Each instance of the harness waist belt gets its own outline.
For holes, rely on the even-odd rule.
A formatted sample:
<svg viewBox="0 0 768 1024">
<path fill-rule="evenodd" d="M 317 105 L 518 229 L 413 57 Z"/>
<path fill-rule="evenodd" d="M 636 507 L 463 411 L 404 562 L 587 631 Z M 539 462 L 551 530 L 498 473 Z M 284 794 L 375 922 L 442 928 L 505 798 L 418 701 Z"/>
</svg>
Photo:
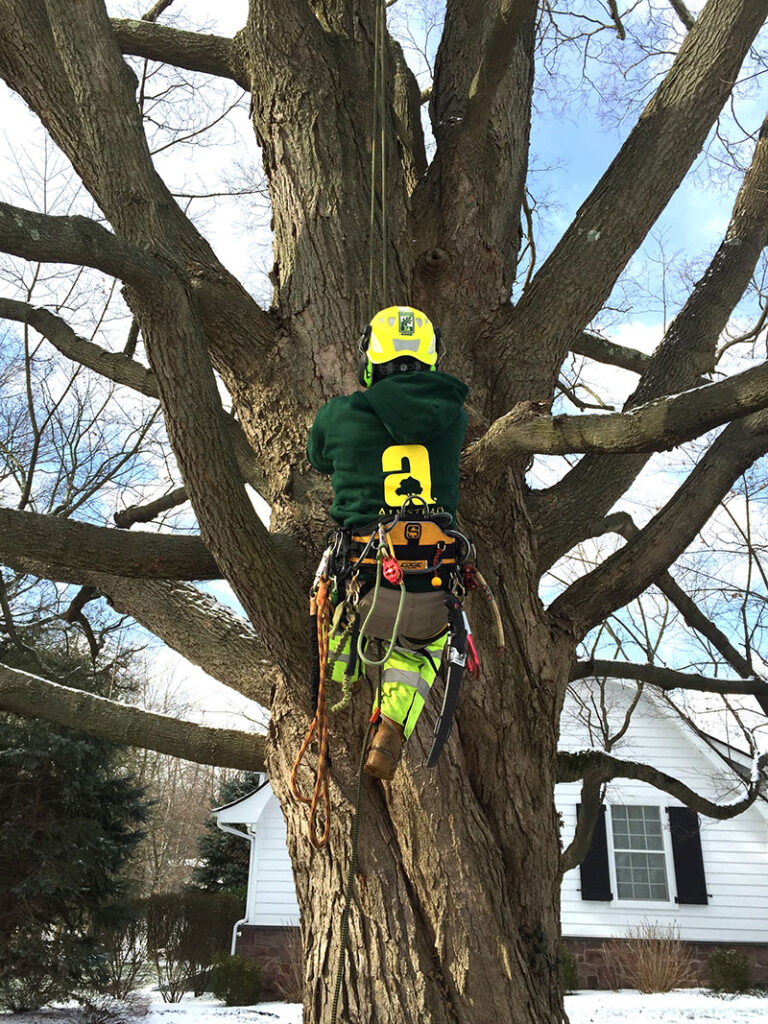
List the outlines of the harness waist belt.
<svg viewBox="0 0 768 1024">
<path fill-rule="evenodd" d="M 424 573 L 440 567 L 456 565 L 462 554 L 457 554 L 457 537 L 445 532 L 435 523 L 429 520 L 417 521 L 397 521 L 387 532 L 387 536 L 392 545 L 396 557 L 405 573 Z M 376 565 L 376 546 L 369 544 L 376 531 L 368 533 L 352 532 L 348 561 L 354 565 L 372 567 Z"/>
</svg>

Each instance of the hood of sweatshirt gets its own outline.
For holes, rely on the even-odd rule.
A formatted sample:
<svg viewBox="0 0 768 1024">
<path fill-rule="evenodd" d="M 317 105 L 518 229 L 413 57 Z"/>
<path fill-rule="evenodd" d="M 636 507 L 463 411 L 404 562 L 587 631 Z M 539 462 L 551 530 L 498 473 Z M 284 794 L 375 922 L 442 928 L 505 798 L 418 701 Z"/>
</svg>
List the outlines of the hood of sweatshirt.
<svg viewBox="0 0 768 1024">
<path fill-rule="evenodd" d="M 469 388 L 461 381 L 443 372 L 414 371 L 405 373 L 396 373 L 377 382 L 364 393 L 363 397 L 374 411 L 396 443 L 401 444 L 429 441 L 443 434 L 461 411 Z"/>
</svg>

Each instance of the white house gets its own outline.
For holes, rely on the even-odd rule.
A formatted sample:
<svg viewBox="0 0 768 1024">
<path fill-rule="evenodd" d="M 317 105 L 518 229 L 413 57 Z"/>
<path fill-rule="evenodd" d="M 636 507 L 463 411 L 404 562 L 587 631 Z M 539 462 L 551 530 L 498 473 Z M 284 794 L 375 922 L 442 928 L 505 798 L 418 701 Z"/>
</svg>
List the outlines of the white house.
<svg viewBox="0 0 768 1024">
<path fill-rule="evenodd" d="M 700 817 L 669 796 L 644 783 L 618 779 L 608 785 L 591 849 L 581 866 L 566 873 L 562 886 L 562 929 L 565 945 L 577 954 L 583 983 L 592 986 L 601 982 L 601 940 L 625 936 L 628 928 L 648 921 L 679 928 L 681 938 L 695 945 L 702 966 L 713 945 L 748 947 L 755 961 L 754 980 L 768 981 L 768 803 L 762 798 L 736 819 L 721 821 Z M 238 948 L 262 959 L 271 956 L 275 936 L 297 926 L 299 919 L 282 815 L 276 798 L 266 780 L 258 791 L 216 812 L 220 827 L 244 824 L 252 845 L 246 916 L 238 926 Z M 744 792 L 738 776 L 749 772 L 748 758 L 719 741 L 709 740 L 683 721 L 663 699 L 644 691 L 624 733 L 611 750 L 616 757 L 648 763 L 684 782 L 701 795 L 721 803 L 738 798 Z M 602 685 L 602 700 L 590 700 L 598 684 L 584 681 L 573 685 L 562 716 L 560 748 L 571 751 L 599 747 L 622 730 L 628 706 L 637 692 L 635 685 L 609 680 Z M 581 783 L 557 785 L 555 801 L 563 819 L 563 842 L 566 846 L 575 832 Z"/>
</svg>

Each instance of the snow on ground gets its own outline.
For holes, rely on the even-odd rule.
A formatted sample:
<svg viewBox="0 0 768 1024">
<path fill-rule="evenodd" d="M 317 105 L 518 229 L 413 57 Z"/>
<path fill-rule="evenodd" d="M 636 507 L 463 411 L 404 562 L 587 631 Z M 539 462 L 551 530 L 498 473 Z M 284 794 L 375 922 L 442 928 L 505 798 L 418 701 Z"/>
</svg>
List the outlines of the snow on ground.
<svg viewBox="0 0 768 1024">
<path fill-rule="evenodd" d="M 224 1007 L 219 1000 L 200 998 L 178 1004 L 166 1004 L 161 1001 L 152 1003 L 149 1014 L 143 1019 L 144 1024 L 205 1024 L 209 1021 L 220 1021 L 224 1024 L 284 1024 L 302 1024 L 302 1008 L 300 1004 L 290 1004 L 279 1002 L 258 1004 L 252 1007 Z"/>
<path fill-rule="evenodd" d="M 690 1021 L 725 1024 L 768 1024 L 768 995 L 717 996 L 706 990 L 696 989 L 646 995 L 630 989 L 618 992 L 602 991 L 582 991 L 566 997 L 566 1008 L 571 1024 L 686 1024 Z M 137 1020 L 137 1024 L 206 1024 L 210 1021 L 230 1024 L 302 1024 L 302 1010 L 300 1004 L 261 1003 L 251 1007 L 226 1007 L 215 999 L 186 997 L 181 1004 L 166 1004 L 159 1000 L 151 1003 L 148 1015 Z M 69 1024 L 80 1020 L 72 1010 L 58 1009 L 26 1014 L 0 1014 L 3 1024 Z"/>
<path fill-rule="evenodd" d="M 766 1024 L 768 1020 L 768 995 L 728 995 L 718 996 L 706 990 L 692 989 L 665 993 L 643 994 L 635 990 L 611 991 L 581 991 L 566 997 L 565 1002 L 570 1024 L 661 1024 L 685 1024 L 689 1021 L 705 1022 L 714 1020 L 718 1024 Z"/>
</svg>

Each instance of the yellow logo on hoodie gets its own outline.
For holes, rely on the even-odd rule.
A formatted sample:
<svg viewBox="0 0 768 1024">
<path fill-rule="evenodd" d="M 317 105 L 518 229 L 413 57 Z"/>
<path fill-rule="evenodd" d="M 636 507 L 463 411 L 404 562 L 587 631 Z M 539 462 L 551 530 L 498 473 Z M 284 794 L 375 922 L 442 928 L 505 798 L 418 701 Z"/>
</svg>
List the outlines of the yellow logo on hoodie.
<svg viewBox="0 0 768 1024">
<path fill-rule="evenodd" d="M 382 470 L 385 474 L 384 487 L 384 503 L 391 508 L 399 508 L 407 497 L 415 495 L 422 498 L 430 505 L 436 504 L 432 492 L 431 469 L 428 449 L 422 445 L 411 444 L 389 446 L 382 454 Z"/>
</svg>

